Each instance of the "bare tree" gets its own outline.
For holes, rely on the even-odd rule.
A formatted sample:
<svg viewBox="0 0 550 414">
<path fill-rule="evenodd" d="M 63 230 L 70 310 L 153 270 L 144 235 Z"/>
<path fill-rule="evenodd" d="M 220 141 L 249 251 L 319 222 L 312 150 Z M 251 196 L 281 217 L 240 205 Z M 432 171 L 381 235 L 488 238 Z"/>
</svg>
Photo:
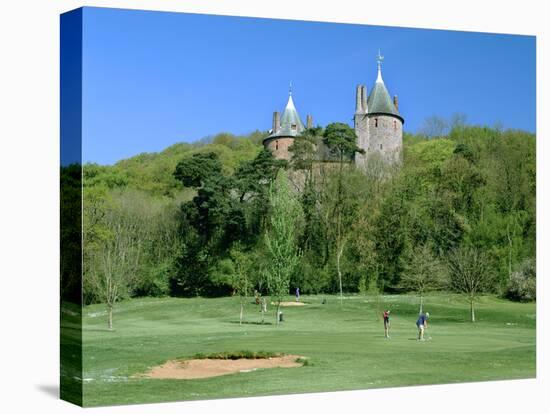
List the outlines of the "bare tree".
<svg viewBox="0 0 550 414">
<path fill-rule="evenodd" d="M 231 251 L 231 257 L 235 265 L 235 270 L 232 283 L 234 289 L 239 296 L 240 302 L 240 313 L 239 324 L 242 325 L 244 312 L 244 305 L 248 296 L 249 296 L 251 283 L 249 279 L 250 259 L 237 245 Z"/>
<path fill-rule="evenodd" d="M 427 291 L 438 289 L 444 286 L 446 279 L 445 270 L 438 259 L 434 257 L 428 245 L 423 245 L 413 250 L 409 263 L 406 267 L 401 279 L 401 286 L 409 290 L 415 291 L 420 296 L 420 305 L 419 314 L 423 312 L 423 302 L 424 296 Z"/>
<path fill-rule="evenodd" d="M 467 124 L 467 115 L 463 113 L 459 112 L 458 112 L 451 115 L 449 123 L 450 130 L 461 128 L 464 128 Z"/>
<path fill-rule="evenodd" d="M 102 218 L 101 234 L 101 241 L 94 246 L 83 245 L 85 249 L 89 249 L 90 263 L 86 268 L 87 272 L 85 273 L 86 283 L 92 287 L 98 299 L 106 304 L 107 312 L 107 322 L 109 330 L 113 330 L 113 309 L 117 301 L 129 294 L 139 271 L 139 267 L 144 248 L 144 244 L 147 239 L 147 218 L 136 204 L 136 199 L 132 195 L 124 194 L 115 200 L 109 200 L 111 204 L 106 210 Z"/>
<path fill-rule="evenodd" d="M 425 119 L 422 126 L 418 131 L 419 134 L 427 137 L 428 138 L 435 138 L 444 136 L 448 134 L 449 130 L 449 122 L 445 119 L 438 116 L 434 115 Z"/>
<path fill-rule="evenodd" d="M 486 254 L 472 247 L 462 247 L 451 252 L 448 258 L 448 265 L 450 280 L 450 285 L 453 290 L 460 292 L 466 295 L 470 304 L 471 322 L 475 322 L 476 318 L 475 319 L 474 301 L 479 294 L 489 289 L 493 280 L 493 274 L 491 271 L 491 265 Z"/>
</svg>

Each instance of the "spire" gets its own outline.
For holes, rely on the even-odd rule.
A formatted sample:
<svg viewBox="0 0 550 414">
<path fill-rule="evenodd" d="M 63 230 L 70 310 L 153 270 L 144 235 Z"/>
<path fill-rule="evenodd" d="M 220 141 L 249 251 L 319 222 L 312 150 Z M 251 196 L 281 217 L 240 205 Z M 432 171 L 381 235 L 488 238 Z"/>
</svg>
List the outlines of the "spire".
<svg viewBox="0 0 550 414">
<path fill-rule="evenodd" d="M 287 110 L 296 111 L 296 110 L 291 93 L 289 93 L 289 96 L 287 104 L 285 108 L 285 112 Z"/>
<path fill-rule="evenodd" d="M 288 93 L 289 97 L 285 110 L 288 109 L 294 111 L 296 111 L 292 97 L 292 81 L 290 81 L 289 84 L 289 91 Z"/>
<path fill-rule="evenodd" d="M 384 57 L 381 54 L 379 49 L 377 57 L 378 71 L 378 76 L 374 85 L 370 92 L 367 102 L 368 112 L 370 114 L 376 114 L 391 115 L 397 117 L 404 123 L 403 117 L 399 114 L 397 99 L 392 100 L 381 75 L 381 68 Z"/>
<path fill-rule="evenodd" d="M 378 71 L 378 75 L 376 80 L 377 84 L 379 82 L 383 83 L 383 81 L 381 73 L 381 66 L 384 59 L 384 56 L 381 55 L 380 49 L 379 48 L 377 57 Z"/>
<path fill-rule="evenodd" d="M 298 113 L 293 101 L 292 92 L 292 83 L 289 83 L 288 100 L 285 108 L 282 114 L 281 114 L 277 129 L 274 128 L 273 133 L 267 138 L 272 138 L 276 136 L 281 137 L 293 137 L 299 135 L 305 128 L 305 127 Z M 274 125 L 275 123 L 275 117 L 274 119 Z"/>
</svg>

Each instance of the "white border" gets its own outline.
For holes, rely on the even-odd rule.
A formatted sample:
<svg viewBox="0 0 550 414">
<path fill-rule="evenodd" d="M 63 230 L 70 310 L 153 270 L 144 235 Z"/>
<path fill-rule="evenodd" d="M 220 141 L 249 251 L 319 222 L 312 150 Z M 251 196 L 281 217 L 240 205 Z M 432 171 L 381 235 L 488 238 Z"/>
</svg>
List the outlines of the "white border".
<svg viewBox="0 0 550 414">
<path fill-rule="evenodd" d="M 538 374 L 536 380 L 510 381 L 271 397 L 144 405 L 93 409 L 94 412 L 140 413 L 144 412 L 169 413 L 182 411 L 235 413 L 250 412 L 273 413 L 307 411 L 312 412 L 371 411 L 421 413 L 497 413 L 543 412 L 548 402 L 548 360 L 544 350 L 548 348 L 548 333 L 545 326 L 548 314 L 544 284 L 545 270 L 549 270 L 549 255 L 544 254 L 549 232 L 547 215 L 548 207 L 548 122 L 540 114 L 548 114 L 548 78 L 540 75 L 549 73 L 549 33 L 544 2 L 532 0 L 514 1 L 497 0 L 413 1 L 408 0 L 362 1 L 341 0 L 334 2 L 287 0 L 264 2 L 257 0 L 121 1 L 110 0 L 81 2 L 65 0 L 47 1 L 20 1 L 2 2 L 0 17 L 0 172 L 2 186 L 0 208 L 0 275 L 1 279 L 0 348 L 0 412 L 20 412 L 59 413 L 75 412 L 79 409 L 53 397 L 58 375 L 58 250 L 59 80 L 59 14 L 82 5 L 327 21 L 537 35 L 538 235 Z"/>
</svg>

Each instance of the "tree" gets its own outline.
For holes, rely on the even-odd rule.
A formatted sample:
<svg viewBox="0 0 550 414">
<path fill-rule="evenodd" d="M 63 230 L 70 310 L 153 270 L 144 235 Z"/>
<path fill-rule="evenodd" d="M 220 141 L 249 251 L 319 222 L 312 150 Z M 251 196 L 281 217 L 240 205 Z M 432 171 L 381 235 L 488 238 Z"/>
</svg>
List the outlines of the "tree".
<svg viewBox="0 0 550 414">
<path fill-rule="evenodd" d="M 467 115 L 463 113 L 458 112 L 453 114 L 450 118 L 449 125 L 451 131 L 456 130 L 460 130 L 466 127 L 467 123 Z"/>
<path fill-rule="evenodd" d="M 347 124 L 337 122 L 328 125 L 323 134 L 323 142 L 342 164 L 346 159 L 350 159 L 356 152 L 363 153 L 365 152 L 356 145 L 357 137 L 354 130 Z"/>
<path fill-rule="evenodd" d="M 353 157 L 356 152 L 363 153 L 365 152 L 356 145 L 357 137 L 353 129 L 346 124 L 340 123 L 332 123 L 327 126 L 324 133 L 324 142 L 331 152 L 337 155 L 339 162 L 338 172 L 336 178 L 336 187 L 334 193 L 330 190 L 326 192 L 331 202 L 331 211 L 329 216 L 332 220 L 332 224 L 330 227 L 334 233 L 336 266 L 338 275 L 339 288 L 340 294 L 340 303 L 342 306 L 343 294 L 341 261 L 348 238 L 350 228 L 353 221 L 357 206 L 346 201 L 353 201 L 349 196 L 349 188 L 348 183 L 344 181 L 344 162 L 348 159 Z"/>
<path fill-rule="evenodd" d="M 536 264 L 534 258 L 530 258 L 525 260 L 519 265 L 517 270 L 513 272 L 506 286 L 503 296 L 511 300 L 518 301 L 532 301 L 536 299 Z"/>
<path fill-rule="evenodd" d="M 93 266 L 87 266 L 88 272 L 85 277 L 89 280 L 85 281 L 92 286 L 100 301 L 106 303 L 108 329 L 113 330 L 113 308 L 118 300 L 128 296 L 134 284 L 143 250 L 144 236 L 142 231 L 143 227 L 143 218 L 122 205 L 117 208 L 111 208 L 106 211 L 103 221 L 105 228 L 103 239 L 98 248 L 93 251 Z"/>
<path fill-rule="evenodd" d="M 207 179 L 215 175 L 221 174 L 222 166 L 217 154 L 213 152 L 207 152 L 205 153 L 198 153 L 194 154 L 190 157 L 183 160 L 178 163 L 174 172 L 174 176 L 177 180 L 182 182 L 184 186 L 195 188 L 201 187 Z"/>
<path fill-rule="evenodd" d="M 479 294 L 488 290 L 491 286 L 493 280 L 493 276 L 491 270 L 491 264 L 486 254 L 472 247 L 460 247 L 451 252 L 448 257 L 448 265 L 450 280 L 450 285 L 453 290 L 460 292 L 466 295 L 470 304 L 471 322 L 475 322 L 475 318 L 474 301 Z"/>
<path fill-rule="evenodd" d="M 219 261 L 227 258 L 233 244 L 240 243 L 248 249 L 257 244 L 262 235 L 269 208 L 268 191 L 279 170 L 286 163 L 275 159 L 269 151 L 262 150 L 251 160 L 241 162 L 233 175 L 222 174 L 221 162 L 215 153 L 198 154 L 179 163 L 174 174 L 184 186 L 197 189 L 195 197 L 181 206 L 180 226 L 181 250 L 177 262 L 177 274 L 173 279 L 172 292 L 186 296 L 198 294 L 218 295 L 226 293 L 227 284 L 216 286 L 210 278 Z"/>
<path fill-rule="evenodd" d="M 300 260 L 301 253 L 297 245 L 297 238 L 303 214 L 299 202 L 290 189 L 287 173 L 281 169 L 275 182 L 271 187 L 269 196 L 271 211 L 269 226 L 265 234 L 265 241 L 269 257 L 265 271 L 269 291 L 277 303 L 276 315 L 277 325 L 279 322 L 279 310 L 283 297 L 289 293 L 289 285 L 290 279 Z"/>
<path fill-rule="evenodd" d="M 291 162 L 292 167 L 296 170 L 303 170 L 306 174 L 306 182 L 312 178 L 313 165 L 317 158 L 317 148 L 323 138 L 323 130 L 320 126 L 307 129 L 295 138 L 293 144 L 289 147 L 289 151 L 292 153 Z"/>
<path fill-rule="evenodd" d="M 267 216 L 269 209 L 269 190 L 271 183 L 275 180 L 278 171 L 286 166 L 286 160 L 279 160 L 273 157 L 272 153 L 266 149 L 262 149 L 254 159 L 242 162 L 237 168 L 234 175 L 235 181 L 235 191 L 238 197 L 239 205 L 245 213 L 247 224 L 247 236 L 249 244 L 256 242 L 261 235 L 266 223 Z"/>
<path fill-rule="evenodd" d="M 239 322 L 242 326 L 244 307 L 244 305 L 250 292 L 251 282 L 249 276 L 249 270 L 251 266 L 251 262 L 247 254 L 240 249 L 240 246 L 235 246 L 231 251 L 230 255 L 235 265 L 235 269 L 234 269 L 232 285 L 236 294 L 238 294 L 240 299 L 240 315 Z"/>
<path fill-rule="evenodd" d="M 484 179 L 479 172 L 472 160 L 473 156 L 472 151 L 466 146 L 460 145 L 455 149 L 454 156 L 445 162 L 441 168 L 440 191 L 445 191 L 452 198 L 454 209 L 459 212 L 466 213 L 471 212 L 476 191 L 483 185 Z"/>
<path fill-rule="evenodd" d="M 449 122 L 445 119 L 438 116 L 434 115 L 425 119 L 423 124 L 421 128 L 419 129 L 418 134 L 424 136 L 428 138 L 435 138 L 444 136 L 449 133 Z"/>
<path fill-rule="evenodd" d="M 374 236 L 374 246 L 377 256 L 379 285 L 384 290 L 390 288 L 394 288 L 398 285 L 404 266 L 404 254 L 406 251 L 408 240 L 408 229 L 409 209 L 405 199 L 404 192 L 399 188 L 394 188 L 384 199 L 381 203 L 380 209 L 376 217 L 373 230 Z"/>
<path fill-rule="evenodd" d="M 420 296 L 420 305 L 419 314 L 423 312 L 423 298 L 425 293 L 430 290 L 438 289 L 444 286 L 445 280 L 445 276 L 444 269 L 440 262 L 432 253 L 430 249 L 427 245 L 423 245 L 414 249 L 411 255 L 409 262 L 405 267 L 400 283 L 403 288 L 414 291 Z"/>
<path fill-rule="evenodd" d="M 318 159 L 323 156 L 318 152 L 323 139 L 323 129 L 320 127 L 313 127 L 307 129 L 295 138 L 293 144 L 288 148 L 292 154 L 290 166 L 298 173 L 294 175 L 300 179 L 303 177 L 303 186 L 299 185 L 302 188 L 301 193 L 301 202 L 304 215 L 304 229 L 299 242 L 304 252 L 305 257 L 309 253 L 319 262 L 323 265 L 327 264 L 328 257 L 326 248 L 327 244 L 326 232 L 319 214 L 320 199 L 319 194 L 323 190 L 323 185 L 319 182 L 319 174 L 314 174 L 314 170 L 319 171 L 318 166 Z"/>
</svg>

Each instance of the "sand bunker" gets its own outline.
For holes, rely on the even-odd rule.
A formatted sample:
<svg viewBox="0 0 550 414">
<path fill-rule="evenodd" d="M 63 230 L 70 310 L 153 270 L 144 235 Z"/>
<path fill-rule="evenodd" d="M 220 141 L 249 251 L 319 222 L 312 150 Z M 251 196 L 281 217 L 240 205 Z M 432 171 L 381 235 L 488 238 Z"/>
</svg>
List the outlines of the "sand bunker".
<svg viewBox="0 0 550 414">
<path fill-rule="evenodd" d="M 281 307 L 298 306 L 302 306 L 306 305 L 306 304 L 302 302 L 289 301 L 287 302 L 281 302 L 280 305 Z M 276 305 L 276 302 L 271 302 L 271 305 Z"/>
<path fill-rule="evenodd" d="M 241 372 L 249 372 L 257 369 L 272 368 L 289 368 L 302 366 L 302 363 L 296 361 L 301 356 L 295 355 L 285 355 L 285 356 L 257 359 L 247 359 L 243 358 L 234 360 L 228 359 L 207 359 L 175 360 L 169 361 L 162 365 L 152 368 L 149 372 L 139 375 L 139 377 L 163 379 L 191 379 L 204 378 L 224 375 Z"/>
</svg>

